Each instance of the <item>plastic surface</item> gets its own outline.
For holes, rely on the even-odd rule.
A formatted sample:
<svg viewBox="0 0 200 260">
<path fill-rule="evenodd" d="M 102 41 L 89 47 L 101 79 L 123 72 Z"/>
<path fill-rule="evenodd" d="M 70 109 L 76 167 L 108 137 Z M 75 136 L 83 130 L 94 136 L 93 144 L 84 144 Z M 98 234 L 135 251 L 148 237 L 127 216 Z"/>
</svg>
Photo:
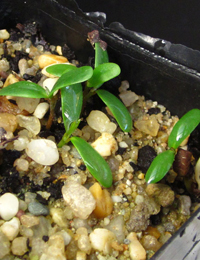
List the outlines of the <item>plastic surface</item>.
<svg viewBox="0 0 200 260">
<path fill-rule="evenodd" d="M 198 63 L 199 57 L 199 53 L 182 45 L 175 45 L 167 41 L 150 37 L 144 34 L 140 34 L 126 30 L 123 26 L 117 23 L 111 24 L 109 28 L 103 28 L 103 22 L 105 22 L 105 15 L 99 12 L 87 14 L 82 13 L 74 1 L 70 0 L 28 0 L 24 1 L 20 0 L 1 0 L 0 21 L 0 29 L 14 27 L 18 23 L 23 23 L 29 21 L 34 21 L 38 22 L 46 39 L 53 44 L 61 44 L 65 43 L 72 47 L 80 61 L 87 61 L 88 55 L 93 54 L 93 50 L 90 44 L 87 40 L 87 33 L 95 29 L 99 30 L 102 38 L 109 44 L 109 55 L 112 61 L 117 62 L 120 66 L 122 70 L 122 79 L 127 79 L 130 83 L 132 90 L 138 94 L 143 95 L 150 99 L 155 100 L 164 105 L 174 114 L 181 116 L 189 110 L 193 108 L 200 108 L 200 68 Z M 200 216 L 198 210 L 191 219 L 169 241 L 161 250 L 156 253 L 153 259 L 160 260 L 174 259 L 178 260 L 187 259 L 199 259 L 198 251 L 192 251 L 199 248 L 199 231 L 194 227 L 199 226 Z M 107 16 L 110 16 L 108 11 Z"/>
<path fill-rule="evenodd" d="M 66 43 L 75 50 L 78 59 L 82 61 L 86 61 L 88 57 L 93 51 L 90 45 L 87 41 L 87 33 L 92 30 L 99 29 L 101 36 L 109 45 L 109 54 L 113 61 L 119 63 L 122 69 L 122 79 L 127 79 L 131 84 L 132 89 L 138 94 L 144 94 L 148 99 L 156 100 L 167 107 L 172 113 L 181 116 L 189 110 L 193 108 L 200 108 L 200 75 L 196 60 L 190 57 L 195 57 L 196 52 L 184 46 L 171 45 L 179 49 L 176 51 L 169 51 L 171 56 L 167 58 L 155 53 L 151 49 L 152 42 L 162 41 L 148 36 L 128 31 L 118 24 L 113 24 L 108 28 L 103 28 L 101 12 L 91 16 L 83 14 L 73 0 L 58 0 L 60 1 L 47 0 L 39 1 L 3 0 L 1 4 L 0 23 L 2 28 L 15 26 L 17 22 L 33 21 L 36 20 L 40 25 L 43 33 L 47 40 L 54 44 L 61 44 Z M 182 60 L 187 60 L 187 64 L 177 62 L 184 56 L 187 57 L 190 50 L 190 56 Z M 170 49 L 166 46 L 166 52 Z M 167 46 L 171 46 L 167 41 Z"/>
</svg>

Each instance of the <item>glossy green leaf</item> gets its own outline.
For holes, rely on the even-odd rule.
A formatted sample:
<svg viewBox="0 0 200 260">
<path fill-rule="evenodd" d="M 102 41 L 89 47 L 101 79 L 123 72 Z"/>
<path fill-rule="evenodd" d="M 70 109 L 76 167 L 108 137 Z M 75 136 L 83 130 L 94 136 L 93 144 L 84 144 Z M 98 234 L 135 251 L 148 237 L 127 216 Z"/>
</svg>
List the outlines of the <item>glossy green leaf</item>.
<svg viewBox="0 0 200 260">
<path fill-rule="evenodd" d="M 78 137 L 73 137 L 72 136 L 71 141 L 76 148 L 80 154 L 86 166 L 95 179 L 103 186 L 107 188 L 111 186 L 112 184 L 112 173 L 109 167 L 109 166 L 102 156 L 88 143 L 84 140 Z"/>
<path fill-rule="evenodd" d="M 168 146 L 171 148 L 177 149 L 184 139 L 197 127 L 200 122 L 200 110 L 198 109 L 192 109 L 180 118 L 173 128 L 168 139 Z"/>
<path fill-rule="evenodd" d="M 107 51 L 102 49 L 99 42 L 95 43 L 95 68 L 101 64 L 106 63 L 110 62 L 109 61 L 109 60 L 108 56 Z"/>
<path fill-rule="evenodd" d="M 0 90 L 0 95 L 3 96 L 8 96 L 6 95 L 13 96 L 17 96 L 31 98 L 47 98 L 48 96 L 48 94 L 46 90 L 37 84 L 32 82 L 25 81 L 21 81 L 12 84 Z"/>
<path fill-rule="evenodd" d="M 123 132 L 128 132 L 132 129 L 133 123 L 131 116 L 129 112 L 122 102 L 115 96 L 109 92 L 105 90 L 97 90 L 97 94 L 108 107 L 111 111 L 119 125 Z"/>
<path fill-rule="evenodd" d="M 80 116 L 82 107 L 83 99 L 83 95 L 81 83 L 78 83 L 73 85 L 65 87 L 61 89 L 61 96 L 62 114 L 63 120 L 66 131 L 67 133 L 70 128 L 70 125 L 74 122 L 78 121 L 78 120 Z"/>
<path fill-rule="evenodd" d="M 89 79 L 87 83 L 87 87 L 91 87 L 98 88 L 104 83 L 114 78 L 120 74 L 121 70 L 119 66 L 117 64 L 113 63 L 103 63 L 105 64 L 101 64 L 94 69 L 93 76 Z"/>
<path fill-rule="evenodd" d="M 145 176 L 145 179 L 147 183 L 155 183 L 161 180 L 167 173 L 171 167 L 174 160 L 175 154 L 176 153 L 172 150 L 168 150 L 159 154 L 155 157 L 148 170 Z"/>
<path fill-rule="evenodd" d="M 69 86 L 74 84 L 83 82 L 87 80 L 92 77 L 93 71 L 93 69 L 89 66 L 84 66 L 79 68 L 78 68 L 74 70 L 70 70 L 63 74 L 58 80 L 51 91 L 49 96 L 51 97 L 55 91 L 64 87 Z"/>
<path fill-rule="evenodd" d="M 78 68 L 77 67 L 71 64 L 55 64 L 48 66 L 46 69 L 47 72 L 55 76 L 59 77 L 61 76 L 66 72 L 70 70 L 74 70 Z"/>
</svg>

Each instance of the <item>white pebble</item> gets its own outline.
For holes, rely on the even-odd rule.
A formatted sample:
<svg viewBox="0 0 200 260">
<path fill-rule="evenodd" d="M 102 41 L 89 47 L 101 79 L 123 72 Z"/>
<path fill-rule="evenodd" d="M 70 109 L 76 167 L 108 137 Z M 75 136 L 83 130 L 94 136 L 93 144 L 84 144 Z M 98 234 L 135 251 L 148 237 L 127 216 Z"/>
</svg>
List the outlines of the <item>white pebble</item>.
<svg viewBox="0 0 200 260">
<path fill-rule="evenodd" d="M 116 203 L 122 202 L 122 197 L 121 197 L 117 195 L 114 195 L 111 197 L 113 202 Z"/>
<path fill-rule="evenodd" d="M 27 112 L 32 113 L 34 112 L 36 108 L 39 103 L 40 99 L 38 98 L 30 98 L 20 97 L 16 97 L 15 99 L 17 104 L 19 108 L 19 109 L 23 111 L 24 110 L 29 111 Z"/>
<path fill-rule="evenodd" d="M 9 38 L 10 36 L 10 35 L 6 29 L 2 29 L 1 31 L 0 29 L 0 39 L 4 39 L 4 40 Z"/>
<path fill-rule="evenodd" d="M 6 193 L 0 197 L 0 214 L 1 218 L 7 221 L 14 217 L 17 213 L 19 209 L 19 201 L 17 197 L 14 194 L 10 193 Z"/>
<path fill-rule="evenodd" d="M 91 243 L 93 249 L 100 251 L 101 251 L 106 255 L 111 253 L 112 249 L 111 244 L 116 238 L 113 232 L 110 231 L 104 228 L 97 228 L 89 235 Z"/>
<path fill-rule="evenodd" d="M 17 120 L 20 126 L 25 128 L 33 134 L 36 135 L 39 133 L 41 129 L 41 125 L 39 119 L 34 116 L 29 116 L 17 115 Z"/>
<path fill-rule="evenodd" d="M 127 239 L 131 241 L 131 243 L 129 245 L 130 256 L 131 260 L 138 260 L 138 259 L 142 260 L 146 260 L 146 252 L 144 248 L 137 238 L 137 236 L 135 232 L 131 232 L 127 237 Z"/>
<path fill-rule="evenodd" d="M 14 149 L 18 151 L 20 151 L 24 150 L 27 146 L 29 142 L 28 137 L 24 136 L 19 136 L 17 140 L 14 140 L 13 145 L 14 145 Z"/>
<path fill-rule="evenodd" d="M 59 78 L 48 78 L 44 80 L 43 83 L 43 87 L 46 91 L 47 88 L 50 92 L 52 90 L 54 86 L 58 79 Z M 59 91 L 57 91 L 53 94 L 56 95 L 56 93 Z"/>
<path fill-rule="evenodd" d="M 14 167 L 16 167 L 17 171 L 27 171 L 29 167 L 29 162 L 26 160 L 21 158 L 17 158 L 19 159 L 16 159 L 14 163 Z"/>
<path fill-rule="evenodd" d="M 92 147 L 102 156 L 109 156 L 117 151 L 118 147 L 117 143 L 115 139 L 112 135 L 113 134 L 107 133 L 102 133 L 102 135 L 92 143 Z"/>
<path fill-rule="evenodd" d="M 40 119 L 42 119 L 47 112 L 49 108 L 49 104 L 47 102 L 43 102 L 39 104 L 38 105 L 35 110 L 33 115 L 36 117 Z"/>
<path fill-rule="evenodd" d="M 28 251 L 27 244 L 27 238 L 25 237 L 18 237 L 16 238 L 12 241 L 11 250 L 14 255 L 22 256 L 23 255 Z"/>
<path fill-rule="evenodd" d="M 16 237 L 17 237 L 18 234 L 20 229 L 20 220 L 16 217 L 13 218 L 9 221 L 5 222 L 1 227 L 2 232 L 7 236 L 10 241 L 11 241 Z"/>
<path fill-rule="evenodd" d="M 59 159 L 59 155 L 58 150 L 56 145 L 53 141 L 45 139 L 39 139 L 35 140 L 31 140 L 31 142 L 27 145 L 26 152 L 28 156 L 36 162 L 43 165 L 52 165 L 56 163 Z"/>
<path fill-rule="evenodd" d="M 117 127 L 115 123 L 111 122 L 110 121 L 108 117 L 102 112 L 98 110 L 93 110 L 89 115 L 86 120 L 87 120 L 88 125 L 93 129 L 101 133 L 106 132 L 112 134 L 113 134 Z"/>
<path fill-rule="evenodd" d="M 90 191 L 80 184 L 74 181 L 71 180 L 66 182 L 66 183 L 62 188 L 62 194 L 64 199 L 67 204 L 72 210 L 75 216 L 80 218 L 83 219 L 87 219 L 88 217 L 96 207 L 96 202 Z"/>
<path fill-rule="evenodd" d="M 138 100 L 138 94 L 137 96 L 134 92 L 130 91 L 123 91 L 125 92 L 121 92 L 119 95 L 119 96 L 122 100 L 125 106 L 127 107 L 131 106 L 134 102 Z"/>
</svg>

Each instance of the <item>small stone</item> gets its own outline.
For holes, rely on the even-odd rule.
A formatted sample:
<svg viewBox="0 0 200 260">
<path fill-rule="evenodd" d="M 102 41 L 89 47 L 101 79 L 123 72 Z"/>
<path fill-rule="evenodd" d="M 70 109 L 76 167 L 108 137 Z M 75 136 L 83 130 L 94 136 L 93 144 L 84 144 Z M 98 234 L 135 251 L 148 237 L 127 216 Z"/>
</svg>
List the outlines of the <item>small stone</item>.
<svg viewBox="0 0 200 260">
<path fill-rule="evenodd" d="M 92 247 L 91 249 L 91 245 L 88 235 L 84 234 L 80 234 L 80 235 L 77 242 L 78 242 L 78 248 L 82 251 L 88 254 L 90 254 Z"/>
<path fill-rule="evenodd" d="M 21 222 L 23 226 L 25 226 L 27 228 L 34 227 L 32 226 L 39 225 L 40 221 L 38 217 L 30 215 L 25 215 L 27 214 L 23 215 L 22 215 L 20 219 Z"/>
<path fill-rule="evenodd" d="M 10 241 L 11 241 L 16 237 L 17 237 L 18 234 L 20 229 L 20 222 L 18 218 L 15 217 L 9 221 L 5 222 L 1 227 L 1 231 L 7 236 Z"/>
<path fill-rule="evenodd" d="M 6 61 L 8 60 L 4 58 L 0 60 L 0 71 L 4 71 L 5 72 L 9 70 L 10 66 L 8 61 Z"/>
<path fill-rule="evenodd" d="M 19 201 L 17 197 L 14 194 L 10 193 L 6 193 L 0 197 L 0 214 L 1 218 L 7 221 L 14 217 L 17 213 L 19 209 Z"/>
<path fill-rule="evenodd" d="M 94 209 L 96 205 L 96 202 L 90 191 L 80 184 L 76 182 L 71 180 L 72 181 L 67 181 L 67 182 L 62 188 L 62 194 L 64 199 L 67 204 L 72 210 L 75 216 L 80 218 L 83 219 L 87 219 Z"/>
<path fill-rule="evenodd" d="M 146 230 L 149 224 L 149 221 L 150 215 L 148 207 L 143 203 L 139 203 L 141 204 L 136 205 L 131 212 L 130 218 L 129 219 L 126 224 L 128 231 L 140 232 Z"/>
<path fill-rule="evenodd" d="M 7 39 L 11 36 L 10 35 L 6 29 L 1 29 L 0 32 L 0 39 L 6 40 Z"/>
<path fill-rule="evenodd" d="M 16 170 L 19 171 L 27 171 L 29 167 L 29 162 L 27 160 L 19 158 L 20 159 L 16 159 L 13 165 L 15 168 L 16 166 Z"/>
<path fill-rule="evenodd" d="M 125 239 L 124 224 L 124 217 L 122 215 L 118 215 L 112 219 L 111 220 L 109 224 L 107 226 L 106 224 L 106 229 L 107 229 L 114 233 L 117 239 L 117 240 L 120 244 L 123 243 L 124 239 Z"/>
<path fill-rule="evenodd" d="M 129 245 L 130 256 L 131 260 L 146 260 L 146 252 L 144 248 L 141 244 L 137 238 L 137 237 L 136 233 L 132 232 L 127 236 L 127 239 L 131 241 L 131 243 Z"/>
<path fill-rule="evenodd" d="M 93 230 L 89 236 L 90 238 L 91 244 L 93 249 L 100 251 L 101 251 L 106 255 L 111 253 L 112 252 L 112 248 L 111 246 L 112 242 L 116 240 L 114 233 L 104 228 L 97 228 Z"/>
<path fill-rule="evenodd" d="M 159 124 L 157 120 L 155 115 L 152 115 L 148 117 L 146 116 L 140 118 L 136 121 L 134 122 L 134 126 L 140 131 L 145 133 L 145 134 L 153 136 L 157 136 L 159 128 Z"/>
<path fill-rule="evenodd" d="M 118 146 L 116 141 L 112 134 L 108 133 L 101 133 L 103 134 L 92 143 L 92 147 L 102 156 L 110 156 L 113 152 L 113 154 L 118 150 Z"/>
<path fill-rule="evenodd" d="M 15 99 L 18 106 L 20 110 L 25 110 L 30 113 L 33 113 L 34 112 L 36 108 L 39 103 L 40 99 L 38 98 L 30 98 L 20 97 L 16 97 Z"/>
<path fill-rule="evenodd" d="M 38 105 L 35 110 L 33 115 L 38 118 L 41 119 L 42 119 L 49 109 L 49 104 L 47 102 L 43 102 L 39 104 Z"/>
<path fill-rule="evenodd" d="M 102 112 L 98 110 L 92 110 L 89 115 L 86 119 L 89 126 L 93 129 L 101 133 L 105 133 L 104 132 L 112 134 L 114 133 L 117 127 L 115 123 L 111 122 L 110 121 L 108 117 Z"/>
<path fill-rule="evenodd" d="M 51 208 L 50 211 L 50 213 L 55 224 L 56 223 L 59 227 L 63 227 L 63 228 L 68 226 L 68 220 L 65 215 L 63 210 L 60 208 Z"/>
<path fill-rule="evenodd" d="M 14 149 L 18 151 L 20 151 L 24 150 L 27 146 L 29 142 L 29 140 L 27 136 L 19 136 L 17 140 L 14 140 L 13 145 L 14 145 Z"/>
<path fill-rule="evenodd" d="M 30 239 L 31 252 L 29 254 L 30 259 L 33 260 L 35 260 L 42 259 L 40 258 L 43 253 L 47 248 L 48 246 L 46 242 L 45 243 L 41 237 L 34 237 Z"/>
<path fill-rule="evenodd" d="M 53 64 L 64 63 L 68 62 L 67 58 L 66 58 L 62 56 L 51 54 L 43 54 L 39 56 L 38 61 L 39 67 L 42 69 L 47 66 Z"/>
<path fill-rule="evenodd" d="M 12 241 L 11 250 L 14 255 L 22 256 L 28 251 L 27 244 L 27 238 L 25 237 L 18 237 L 16 238 Z"/>
<path fill-rule="evenodd" d="M 20 228 L 20 235 L 24 237 L 31 238 L 33 237 L 33 230 L 30 228 L 24 227 L 26 226 L 21 225 Z"/>
<path fill-rule="evenodd" d="M 50 92 L 53 88 L 55 84 L 58 80 L 58 78 L 48 78 L 44 80 L 43 83 L 43 87 L 44 89 L 48 89 L 49 91 Z M 58 91 L 57 91 L 53 94 L 55 95 Z"/>
<path fill-rule="evenodd" d="M 60 260 L 66 260 L 65 253 L 65 247 L 64 240 L 62 236 L 62 235 L 55 233 L 57 234 L 51 235 L 47 243 L 48 246 L 42 255 L 41 254 L 40 260 L 55 260 L 53 259 Z"/>
<path fill-rule="evenodd" d="M 72 238 L 70 234 L 64 230 L 62 230 L 56 233 L 57 234 L 58 234 L 62 236 L 64 240 L 64 245 L 67 246 L 70 242 Z"/>
<path fill-rule="evenodd" d="M 52 165 L 56 163 L 59 159 L 59 155 L 58 150 L 56 145 L 53 141 L 45 139 L 39 139 L 35 140 L 31 140 L 31 142 L 27 145 L 26 152 L 28 156 L 36 162 L 43 165 Z"/>
<path fill-rule="evenodd" d="M 0 113 L 0 127 L 4 128 L 8 133 L 8 131 L 10 132 L 14 132 L 16 130 L 17 126 L 18 125 L 16 116 L 12 114 L 6 113 Z"/>
<path fill-rule="evenodd" d="M 0 232 L 0 259 L 1 259 L 10 253 L 10 243 L 6 235 L 1 231 Z"/>
<path fill-rule="evenodd" d="M 121 92 L 119 95 L 119 96 L 123 102 L 126 107 L 127 107 L 131 106 L 134 102 L 138 100 L 138 94 L 137 96 L 134 92 L 130 91 L 123 91 L 125 92 Z"/>
<path fill-rule="evenodd" d="M 28 205 L 28 209 L 30 213 L 36 216 L 42 215 L 47 216 L 49 213 L 49 209 L 45 206 L 42 204 L 38 202 L 30 202 Z"/>
<path fill-rule="evenodd" d="M 157 184 L 149 184 L 146 189 L 146 193 L 151 197 L 153 197 L 157 203 L 164 207 L 170 206 L 173 202 L 175 198 L 175 195 L 173 190 L 167 185 L 159 183 L 155 183 Z"/>
<path fill-rule="evenodd" d="M 144 235 L 141 240 L 141 243 L 145 249 L 146 250 L 151 250 L 155 252 L 159 250 L 161 248 L 162 244 L 163 243 L 161 243 L 156 239 L 157 238 L 151 235 Z"/>
<path fill-rule="evenodd" d="M 26 71 L 29 66 L 28 65 L 28 61 L 27 60 L 23 58 L 24 59 L 20 59 L 18 63 L 19 71 L 20 71 L 20 75 L 23 76 L 24 75 Z"/>
<path fill-rule="evenodd" d="M 92 194 L 96 201 L 96 206 L 93 212 L 96 217 L 99 218 L 104 218 L 108 216 L 112 213 L 113 207 L 113 203 L 110 194 L 106 189 L 102 189 L 100 185 L 96 182 L 91 186 L 89 190 Z"/>
<path fill-rule="evenodd" d="M 180 195 L 178 199 L 179 201 L 179 209 L 180 213 L 187 216 L 187 215 L 190 216 L 191 212 L 190 213 L 191 205 L 192 205 L 191 198 L 189 196 L 185 195 L 181 195 L 181 197 Z"/>
<path fill-rule="evenodd" d="M 41 129 L 41 125 L 39 119 L 34 116 L 29 116 L 17 115 L 17 120 L 20 126 L 23 127 L 32 133 L 33 135 L 37 135 L 40 131 Z"/>
<path fill-rule="evenodd" d="M 13 84 L 17 82 L 19 82 L 19 81 L 16 77 L 16 76 L 12 74 L 8 74 L 10 75 L 6 78 L 6 80 L 3 86 L 4 87 L 5 87 L 11 84 Z M 14 98 L 15 100 L 15 97 Z"/>
</svg>

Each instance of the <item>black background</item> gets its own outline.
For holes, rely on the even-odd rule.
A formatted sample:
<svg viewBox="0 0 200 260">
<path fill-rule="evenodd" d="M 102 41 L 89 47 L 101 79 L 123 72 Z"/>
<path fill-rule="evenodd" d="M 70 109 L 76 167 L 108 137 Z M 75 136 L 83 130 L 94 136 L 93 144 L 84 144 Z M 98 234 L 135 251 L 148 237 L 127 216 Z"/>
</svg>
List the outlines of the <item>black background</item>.
<svg viewBox="0 0 200 260">
<path fill-rule="evenodd" d="M 184 0 L 180 1 L 174 0 L 107 0 L 76 0 L 79 6 L 84 12 L 99 11 L 103 12 L 107 14 L 107 21 L 106 25 L 108 25 L 112 22 L 117 21 L 123 24 L 128 29 L 146 34 L 157 38 L 161 38 L 176 43 L 181 43 L 189 47 L 200 50 L 200 1 L 189 1 Z"/>
</svg>

